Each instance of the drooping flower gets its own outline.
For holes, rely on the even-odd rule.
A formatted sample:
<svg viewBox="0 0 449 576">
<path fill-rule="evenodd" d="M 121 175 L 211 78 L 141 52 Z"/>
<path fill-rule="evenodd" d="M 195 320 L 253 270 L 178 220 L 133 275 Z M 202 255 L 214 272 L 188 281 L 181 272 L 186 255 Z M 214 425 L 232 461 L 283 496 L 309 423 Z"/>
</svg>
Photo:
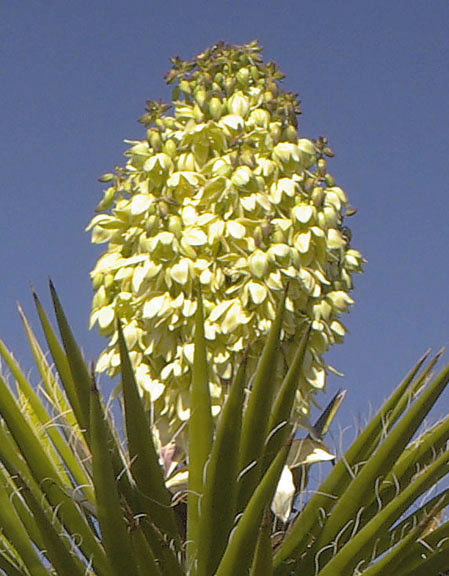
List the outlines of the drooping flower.
<svg viewBox="0 0 449 576">
<path fill-rule="evenodd" d="M 256 362 L 287 283 L 288 291 L 283 328 L 286 364 L 306 324 L 311 323 L 312 330 L 305 361 L 304 375 L 298 389 L 298 411 L 306 414 L 310 393 L 325 386 L 326 366 L 322 356 L 332 344 L 342 341 L 346 329 L 339 319 L 351 303 L 352 275 L 361 271 L 363 259 L 350 245 L 350 230 L 342 223 L 351 210 L 345 194 L 327 171 L 326 158 L 333 155 L 325 137 L 313 141 L 297 135 L 297 117 L 300 112 L 296 95 L 283 90 L 279 82 L 283 76 L 273 63 L 263 64 L 260 46 L 254 42 L 243 46 L 215 45 L 188 63 L 176 58 L 166 80 L 173 85 L 172 116 L 168 112 L 170 106 L 147 101 L 147 112 L 140 120 L 148 128 L 145 140 L 130 142 L 126 165 L 100 179 L 110 184 L 90 225 L 93 243 L 108 243 L 92 273 L 94 294 L 91 321 L 110 342 L 98 361 L 97 369 L 115 375 L 119 368 L 115 319 L 120 317 L 143 397 L 151 404 L 162 435 L 174 432 L 189 416 L 188 392 L 191 375 L 196 282 L 201 286 L 205 311 L 205 332 L 208 344 L 213 411 L 218 414 L 237 355 L 249 346 L 251 364 Z"/>
</svg>

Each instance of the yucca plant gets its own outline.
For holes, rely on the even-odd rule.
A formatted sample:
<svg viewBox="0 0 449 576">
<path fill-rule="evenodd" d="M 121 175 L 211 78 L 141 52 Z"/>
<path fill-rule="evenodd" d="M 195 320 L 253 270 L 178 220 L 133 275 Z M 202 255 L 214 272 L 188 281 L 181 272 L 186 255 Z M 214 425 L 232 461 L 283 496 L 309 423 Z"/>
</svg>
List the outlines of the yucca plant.
<svg viewBox="0 0 449 576">
<path fill-rule="evenodd" d="M 363 575 L 436 576 L 448 569 L 449 523 L 440 519 L 449 499 L 449 488 L 437 491 L 423 503 L 420 499 L 449 472 L 449 452 L 445 450 L 449 434 L 449 416 L 417 435 L 419 428 L 449 381 L 449 365 L 432 377 L 439 355 L 428 361 L 428 353 L 421 358 L 300 509 L 287 518 L 280 531 L 270 508 L 290 451 L 298 451 L 291 420 L 295 392 L 310 331 L 306 329 L 277 395 L 271 371 L 281 353 L 282 302 L 267 338 L 255 372 L 246 374 L 245 357 L 237 369 L 217 424 L 212 417 L 201 299 L 197 296 L 191 400 L 192 413 L 188 426 L 188 488 L 185 496 L 171 493 L 167 476 L 169 455 L 157 453 L 149 420 L 140 397 L 121 326 L 117 325 L 121 362 L 121 377 L 124 432 L 118 430 L 74 339 L 55 290 L 50 287 L 60 336 L 54 331 L 36 296 L 35 302 L 53 365 L 48 360 L 23 314 L 25 330 L 42 381 L 37 393 L 2 342 L 0 352 L 10 376 L 0 379 L 0 572 L 8 576 L 65 576 L 182 575 L 213 576 L 265 575 L 332 576 Z M 330 418 L 329 410 L 320 421 L 322 432 Z"/>
</svg>

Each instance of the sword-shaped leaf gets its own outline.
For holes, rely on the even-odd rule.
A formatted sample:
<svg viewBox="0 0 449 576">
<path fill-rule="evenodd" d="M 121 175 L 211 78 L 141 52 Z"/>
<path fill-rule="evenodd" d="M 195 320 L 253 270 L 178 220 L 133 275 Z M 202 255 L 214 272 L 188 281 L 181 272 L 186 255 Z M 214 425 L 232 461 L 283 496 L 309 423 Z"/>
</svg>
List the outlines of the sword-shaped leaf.
<svg viewBox="0 0 449 576">
<path fill-rule="evenodd" d="M 284 541 L 275 554 L 274 563 L 275 574 L 282 574 L 282 565 L 286 562 L 293 560 L 299 556 L 317 536 L 322 526 L 321 522 L 322 514 L 327 516 L 338 500 L 352 481 L 353 474 L 348 471 L 370 457 L 378 445 L 384 429 L 385 419 L 395 408 L 403 397 L 408 397 L 409 388 L 414 388 L 415 378 L 428 356 L 428 352 L 420 358 L 420 359 L 390 396 L 361 433 L 357 437 L 346 452 L 343 459 L 337 462 L 335 466 L 321 485 L 318 491 L 314 493 L 289 530 Z"/>
<path fill-rule="evenodd" d="M 276 316 L 268 335 L 251 384 L 251 390 L 242 421 L 242 435 L 239 466 L 241 473 L 237 506 L 238 512 L 243 510 L 260 479 L 263 471 L 263 455 L 268 432 L 269 420 L 276 387 L 276 369 L 279 359 L 280 335 L 282 324 L 286 295 L 285 291 Z"/>
<path fill-rule="evenodd" d="M 230 537 L 227 547 L 216 572 L 214 576 L 243 576 L 247 574 L 252 562 L 262 520 L 265 510 L 269 507 L 290 447 L 290 441 L 282 447 L 250 497 L 249 501 Z"/>
<path fill-rule="evenodd" d="M 223 554 L 235 517 L 237 490 L 238 463 L 244 393 L 246 358 L 244 358 L 236 375 L 225 403 L 217 427 L 216 435 L 209 460 L 206 466 L 204 490 L 200 505 L 199 532 L 199 539 L 197 576 L 209 576 L 214 574 Z"/>
<path fill-rule="evenodd" d="M 90 436 L 91 444 L 93 477 L 96 499 L 97 517 L 104 547 L 110 566 L 110 574 L 116 576 L 122 576 L 126 574 L 138 574 L 137 565 L 133 554 L 127 525 L 125 521 L 124 512 L 120 503 L 120 499 L 110 454 L 110 446 L 108 440 L 108 429 L 105 419 L 105 413 L 101 404 L 98 391 L 92 377 L 92 385 L 90 401 Z"/>
<path fill-rule="evenodd" d="M 207 361 L 206 344 L 204 334 L 204 316 L 201 296 L 199 292 L 195 321 L 194 354 L 190 400 L 190 417 L 188 427 L 188 440 L 189 448 L 188 461 L 189 471 L 187 509 L 187 564 L 188 570 L 192 569 L 197 555 L 199 531 L 199 500 L 203 492 L 203 485 L 205 465 L 209 457 L 212 444 L 213 430 Z"/>
<path fill-rule="evenodd" d="M 152 522 L 174 539 L 179 540 L 179 533 L 173 509 L 171 505 L 171 496 L 164 483 L 164 476 L 155 447 L 148 420 L 138 390 L 121 326 L 119 321 L 118 330 L 121 366 L 122 385 L 126 431 L 131 472 L 142 497 L 141 501 Z"/>
</svg>

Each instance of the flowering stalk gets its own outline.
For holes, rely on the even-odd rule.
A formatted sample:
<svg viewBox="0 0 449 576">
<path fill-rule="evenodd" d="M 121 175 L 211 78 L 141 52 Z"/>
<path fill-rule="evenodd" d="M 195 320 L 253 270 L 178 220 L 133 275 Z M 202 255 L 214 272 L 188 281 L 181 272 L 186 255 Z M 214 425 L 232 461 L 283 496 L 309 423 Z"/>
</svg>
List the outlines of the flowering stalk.
<svg viewBox="0 0 449 576">
<path fill-rule="evenodd" d="M 326 158 L 334 155 L 325 137 L 313 141 L 297 135 L 297 117 L 300 112 L 297 96 L 281 88 L 282 75 L 273 63 L 263 64 L 260 45 L 255 42 L 241 46 L 217 44 L 189 62 L 174 58 L 166 80 L 174 86 L 171 106 L 156 102 L 147 102 L 147 111 L 140 121 L 148 128 L 145 140 L 130 142 L 126 165 L 100 179 L 110 184 L 89 227 L 93 243 L 108 243 L 92 272 L 94 294 L 91 321 L 110 340 L 96 367 L 114 376 L 119 370 L 116 318 L 120 318 L 141 393 L 151 405 L 164 444 L 190 415 L 189 389 L 193 359 L 193 340 L 196 305 L 194 287 L 199 280 L 203 297 L 212 408 L 214 416 L 219 412 L 237 359 L 248 346 L 248 367 L 253 370 L 287 284 L 288 291 L 282 328 L 284 363 L 288 366 L 306 325 L 312 325 L 298 392 L 297 415 L 307 414 L 309 393 L 324 387 L 326 366 L 322 356 L 332 344 L 342 341 L 346 329 L 339 318 L 351 304 L 352 274 L 361 271 L 362 256 L 350 246 L 350 233 L 343 220 L 353 212 L 344 193 L 327 170 Z"/>
</svg>

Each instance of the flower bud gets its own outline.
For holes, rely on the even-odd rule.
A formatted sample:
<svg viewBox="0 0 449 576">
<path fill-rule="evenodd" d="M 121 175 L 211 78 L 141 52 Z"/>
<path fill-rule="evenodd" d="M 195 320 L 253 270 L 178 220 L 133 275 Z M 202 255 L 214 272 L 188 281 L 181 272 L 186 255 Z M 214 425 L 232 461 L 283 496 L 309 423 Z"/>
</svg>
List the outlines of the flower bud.
<svg viewBox="0 0 449 576">
<path fill-rule="evenodd" d="M 194 154 L 191 152 L 186 152 L 179 155 L 178 162 L 178 171 L 196 171 L 196 163 Z"/>
<path fill-rule="evenodd" d="M 253 80 L 257 82 L 261 77 L 260 71 L 259 70 L 257 66 L 253 65 L 251 66 L 250 67 L 250 75 Z"/>
<path fill-rule="evenodd" d="M 232 176 L 231 180 L 234 185 L 238 187 L 245 187 L 250 181 L 252 177 L 252 172 L 248 166 L 239 166 L 234 172 Z"/>
<path fill-rule="evenodd" d="M 284 133 L 284 137 L 288 142 L 297 143 L 298 138 L 297 131 L 295 127 L 291 125 L 289 125 L 285 128 Z"/>
<path fill-rule="evenodd" d="M 149 129 L 151 130 L 147 130 L 147 139 L 149 142 L 154 151 L 157 153 L 162 151 L 162 141 L 159 132 L 153 129 Z"/>
<path fill-rule="evenodd" d="M 316 186 L 313 190 L 311 195 L 311 199 L 314 204 L 317 208 L 321 208 L 322 207 L 325 195 L 323 188 Z"/>
<path fill-rule="evenodd" d="M 104 277 L 103 283 L 105 288 L 107 289 L 111 287 L 114 283 L 114 276 L 111 274 L 106 274 Z"/>
<path fill-rule="evenodd" d="M 243 118 L 247 115 L 249 108 L 249 102 L 246 96 L 240 91 L 233 93 L 227 102 L 227 107 L 230 113 L 239 116 Z"/>
<path fill-rule="evenodd" d="M 326 174 L 326 162 L 324 158 L 320 158 L 317 162 L 317 174 L 322 177 Z"/>
<path fill-rule="evenodd" d="M 223 109 L 223 105 L 221 101 L 218 97 L 213 97 L 209 102 L 209 112 L 211 116 L 214 120 L 219 120 L 222 114 Z"/>
<path fill-rule="evenodd" d="M 235 79 L 232 77 L 226 77 L 225 81 L 224 82 L 224 87 L 226 95 L 232 94 L 231 93 L 235 84 Z"/>
<path fill-rule="evenodd" d="M 326 173 L 324 177 L 324 181 L 326 185 L 326 186 L 331 187 L 335 186 L 336 183 L 335 180 L 331 174 L 327 173 Z"/>
<path fill-rule="evenodd" d="M 269 128 L 269 132 L 275 144 L 279 142 L 282 133 L 281 126 L 279 122 L 271 122 Z"/>
<path fill-rule="evenodd" d="M 246 88 L 247 87 L 250 74 L 248 68 L 240 68 L 236 75 L 237 82 L 244 88 Z"/>
<path fill-rule="evenodd" d="M 250 119 L 255 125 L 263 128 L 267 128 L 270 122 L 270 113 L 266 110 L 262 108 L 258 108 L 253 110 L 250 115 Z"/>
<path fill-rule="evenodd" d="M 249 261 L 249 267 L 250 271 L 254 277 L 258 278 L 262 278 L 266 275 L 268 271 L 269 263 L 268 255 L 264 252 L 262 250 L 258 249 L 250 256 Z"/>
<path fill-rule="evenodd" d="M 179 84 L 179 87 L 182 92 L 189 95 L 191 94 L 191 87 L 189 82 L 185 80 L 181 80 Z"/>
<path fill-rule="evenodd" d="M 98 181 L 104 183 L 111 182 L 114 178 L 114 174 L 112 173 L 104 173 L 98 180 Z"/>
<path fill-rule="evenodd" d="M 254 169 L 256 166 L 256 162 L 254 154 L 251 150 L 247 149 L 247 150 L 242 150 L 240 159 L 242 164 L 244 164 L 250 168 Z"/>
<path fill-rule="evenodd" d="M 168 219 L 167 229 L 171 232 L 172 232 L 177 236 L 181 233 L 182 229 L 182 221 L 179 215 L 171 215 Z"/>
<path fill-rule="evenodd" d="M 205 90 L 201 88 L 195 92 L 195 96 L 194 97 L 197 104 L 202 108 L 206 100 L 207 94 Z"/>
<path fill-rule="evenodd" d="M 303 138 L 298 140 L 297 145 L 301 158 L 301 162 L 306 168 L 310 168 L 314 164 L 316 160 L 316 151 L 314 146 L 312 142 L 307 139 Z"/>
<path fill-rule="evenodd" d="M 194 119 L 196 123 L 201 123 L 204 119 L 204 115 L 199 105 L 197 104 L 196 103 L 193 109 L 193 119 Z"/>
<path fill-rule="evenodd" d="M 114 187 L 110 187 L 104 192 L 104 196 L 103 198 L 98 204 L 96 207 L 96 212 L 104 211 L 109 209 L 115 197 L 116 192 L 116 188 Z"/>
<path fill-rule="evenodd" d="M 92 279 L 92 288 L 95 290 L 99 290 L 103 283 L 103 274 L 95 274 Z"/>
<path fill-rule="evenodd" d="M 273 150 L 273 159 L 279 161 L 284 164 L 288 163 L 292 161 L 297 162 L 299 161 L 298 147 L 294 144 L 289 142 L 281 142 L 276 145 Z"/>
<path fill-rule="evenodd" d="M 173 158 L 176 156 L 177 152 L 177 147 L 175 141 L 172 139 L 168 139 L 165 143 L 163 147 L 164 152 L 170 157 Z"/>
</svg>

